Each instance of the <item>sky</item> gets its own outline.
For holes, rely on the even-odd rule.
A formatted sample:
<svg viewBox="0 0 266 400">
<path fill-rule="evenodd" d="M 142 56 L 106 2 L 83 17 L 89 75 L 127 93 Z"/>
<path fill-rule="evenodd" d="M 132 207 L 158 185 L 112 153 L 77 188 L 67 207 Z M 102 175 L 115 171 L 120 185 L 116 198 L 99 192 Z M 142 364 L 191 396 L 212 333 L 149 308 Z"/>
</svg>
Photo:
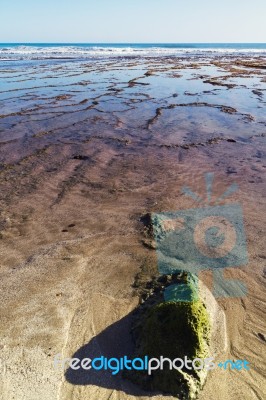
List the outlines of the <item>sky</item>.
<svg viewBox="0 0 266 400">
<path fill-rule="evenodd" d="M 232 43 L 237 42 L 266 43 L 266 0 L 106 0 L 0 0 L 0 43 L 17 42 L 24 43 L 29 42 L 42 43 L 46 42 L 93 43 L 188 43 L 221 42 Z"/>
</svg>

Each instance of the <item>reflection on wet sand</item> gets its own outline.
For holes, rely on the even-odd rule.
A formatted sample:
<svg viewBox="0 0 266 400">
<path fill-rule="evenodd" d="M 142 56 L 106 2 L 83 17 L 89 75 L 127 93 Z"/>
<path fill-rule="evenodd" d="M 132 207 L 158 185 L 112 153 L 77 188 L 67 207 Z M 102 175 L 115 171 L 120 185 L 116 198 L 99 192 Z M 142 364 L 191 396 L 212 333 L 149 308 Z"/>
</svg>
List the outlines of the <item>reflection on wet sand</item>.
<svg viewBox="0 0 266 400">
<path fill-rule="evenodd" d="M 241 190 L 232 197 L 243 205 L 250 262 L 247 267 L 225 271 L 229 279 L 241 278 L 248 287 L 248 296 L 242 299 L 218 300 L 226 312 L 229 346 L 220 358 L 246 358 L 253 367 L 249 374 L 227 374 L 217 370 L 211 374 L 200 398 L 219 398 L 216 388 L 219 381 L 221 397 L 226 400 L 233 393 L 240 398 L 263 398 L 263 358 L 265 326 L 264 315 L 265 301 L 263 292 L 265 252 L 263 239 L 265 222 L 265 136 L 266 132 L 265 105 L 265 58 L 244 59 L 235 57 L 197 58 L 164 57 L 143 59 L 131 58 L 92 62 L 84 61 L 33 61 L 16 65 L 9 62 L 0 69 L 0 181 L 1 302 L 5 304 L 1 328 L 5 337 L 3 341 L 3 359 L 12 364 L 6 373 L 4 390 L 9 394 L 14 384 L 17 399 L 46 398 L 53 399 L 110 398 L 111 392 L 107 385 L 72 387 L 70 383 L 62 383 L 63 375 L 50 368 L 53 355 L 64 352 L 69 357 L 95 336 L 130 313 L 138 301 L 132 288 L 135 275 L 141 272 L 144 280 L 154 273 L 156 254 L 152 248 L 145 245 L 140 218 L 145 213 L 177 210 L 196 207 L 195 203 L 181 194 L 181 186 L 191 186 L 198 193 L 205 194 L 204 172 L 215 172 L 214 197 L 218 198 L 230 184 L 237 182 Z M 116 391 L 118 399 L 148 398 L 145 394 L 135 395 L 123 382 Z M 28 380 L 14 379 L 18 364 Z M 44 375 L 46 380 L 45 393 L 35 385 Z M 207 272 L 201 277 L 211 289 L 212 285 L 211 274 Z"/>
</svg>

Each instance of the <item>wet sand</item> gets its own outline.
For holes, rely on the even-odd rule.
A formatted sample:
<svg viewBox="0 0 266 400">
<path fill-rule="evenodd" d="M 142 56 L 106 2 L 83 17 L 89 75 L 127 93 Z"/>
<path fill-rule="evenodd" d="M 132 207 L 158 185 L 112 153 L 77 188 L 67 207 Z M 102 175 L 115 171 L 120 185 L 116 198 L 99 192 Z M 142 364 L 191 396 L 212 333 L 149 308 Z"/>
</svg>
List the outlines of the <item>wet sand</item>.
<svg viewBox="0 0 266 400">
<path fill-rule="evenodd" d="M 145 244 L 145 236 L 141 216 L 148 212 L 173 211 L 197 207 L 197 203 L 182 194 L 182 186 L 188 186 L 204 197 L 206 193 L 204 174 L 212 171 L 215 175 L 212 203 L 233 183 L 239 184 L 239 191 L 223 203 L 239 202 L 243 208 L 249 263 L 244 268 L 226 268 L 225 277 L 244 281 L 249 291 L 245 298 L 217 300 L 226 317 L 228 347 L 221 349 L 220 360 L 246 358 L 251 364 L 251 371 L 222 371 L 218 369 L 210 373 L 200 399 L 216 399 L 243 398 L 248 400 L 265 398 L 265 342 L 260 334 L 266 334 L 265 317 L 265 213 L 266 199 L 265 172 L 265 150 L 266 120 L 265 116 L 266 60 L 261 57 L 251 59 L 231 57 L 203 58 L 135 58 L 115 59 L 96 62 L 29 62 L 18 66 L 6 65 L 0 69 L 0 199 L 1 211 L 0 226 L 1 266 L 1 353 L 2 365 L 1 382 L 4 400 L 69 399 L 144 399 L 150 396 L 127 382 L 103 374 L 69 383 L 63 373 L 53 368 L 53 358 L 58 352 L 69 358 L 85 346 L 95 356 L 111 352 L 113 356 L 130 350 L 129 329 L 131 311 L 138 305 L 139 297 L 133 286 L 136 274 L 141 274 L 144 281 L 156 271 L 156 251 Z M 207 271 L 201 274 L 201 278 L 212 291 L 212 273 Z M 154 398 L 171 398 L 157 394 Z"/>
</svg>

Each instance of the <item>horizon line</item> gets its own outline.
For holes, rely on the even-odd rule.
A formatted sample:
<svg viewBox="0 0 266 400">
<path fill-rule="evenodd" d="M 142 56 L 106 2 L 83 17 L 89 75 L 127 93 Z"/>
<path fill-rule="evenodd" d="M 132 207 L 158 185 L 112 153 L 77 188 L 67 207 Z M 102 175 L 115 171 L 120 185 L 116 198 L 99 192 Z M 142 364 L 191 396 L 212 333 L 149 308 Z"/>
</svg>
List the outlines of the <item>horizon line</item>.
<svg viewBox="0 0 266 400">
<path fill-rule="evenodd" d="M 134 41 L 126 42 L 97 42 L 99 41 L 93 42 L 62 42 L 58 41 L 52 42 L 32 42 L 26 41 L 28 42 L 0 42 L 0 44 L 266 44 L 266 42 L 132 42 Z"/>
</svg>

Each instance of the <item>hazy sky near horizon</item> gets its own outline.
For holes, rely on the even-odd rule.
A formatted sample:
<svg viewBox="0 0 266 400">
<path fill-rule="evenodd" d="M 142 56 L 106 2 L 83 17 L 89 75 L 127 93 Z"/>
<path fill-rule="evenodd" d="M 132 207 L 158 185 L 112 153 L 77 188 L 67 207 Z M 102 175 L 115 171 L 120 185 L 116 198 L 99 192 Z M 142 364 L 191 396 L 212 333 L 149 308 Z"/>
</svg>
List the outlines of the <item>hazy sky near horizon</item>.
<svg viewBox="0 0 266 400">
<path fill-rule="evenodd" d="M 178 42 L 266 42 L 266 0 L 126 0 L 0 0 L 0 42 L 108 42 Z"/>
</svg>

